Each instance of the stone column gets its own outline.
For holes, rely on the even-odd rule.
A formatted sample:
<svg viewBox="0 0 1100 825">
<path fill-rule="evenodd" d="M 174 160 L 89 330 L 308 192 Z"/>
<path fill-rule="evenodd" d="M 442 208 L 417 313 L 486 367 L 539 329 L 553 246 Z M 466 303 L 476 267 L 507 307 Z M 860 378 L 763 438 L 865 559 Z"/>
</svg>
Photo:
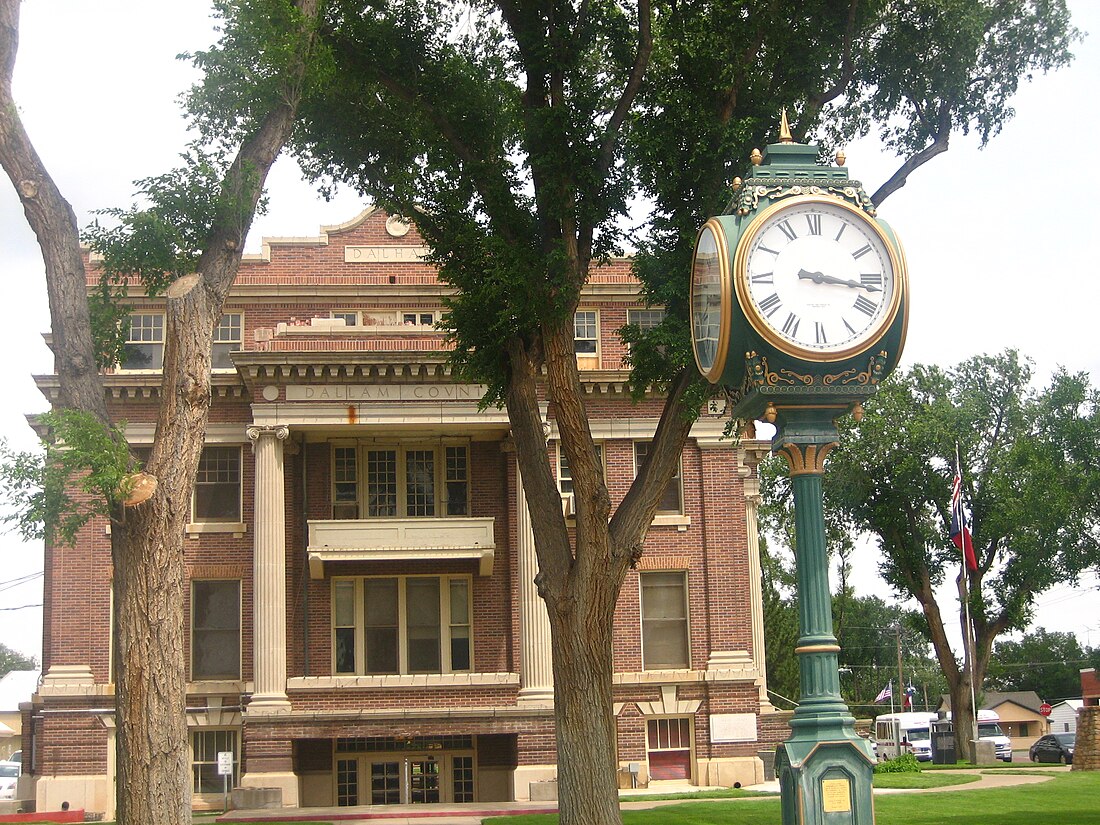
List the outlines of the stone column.
<svg viewBox="0 0 1100 825">
<path fill-rule="evenodd" d="M 538 594 L 534 580 L 538 570 L 533 534 L 527 502 L 517 460 L 516 477 L 518 583 L 521 629 L 521 647 L 519 704 L 529 706 L 551 706 L 553 702 L 553 679 L 549 620 L 545 604 Z"/>
<path fill-rule="evenodd" d="M 747 545 L 748 553 L 750 609 L 752 624 L 752 658 L 759 680 L 760 712 L 769 712 L 773 710 L 767 694 L 767 683 L 763 613 L 762 580 L 758 526 L 758 509 L 760 500 L 759 479 L 753 474 L 743 478 L 745 496 Z"/>
<path fill-rule="evenodd" d="M 253 606 L 254 691 L 247 709 L 248 716 L 287 713 L 291 708 L 286 692 L 286 575 L 283 443 L 289 434 L 287 426 L 248 427 L 247 436 L 252 441 L 255 457 Z"/>
</svg>

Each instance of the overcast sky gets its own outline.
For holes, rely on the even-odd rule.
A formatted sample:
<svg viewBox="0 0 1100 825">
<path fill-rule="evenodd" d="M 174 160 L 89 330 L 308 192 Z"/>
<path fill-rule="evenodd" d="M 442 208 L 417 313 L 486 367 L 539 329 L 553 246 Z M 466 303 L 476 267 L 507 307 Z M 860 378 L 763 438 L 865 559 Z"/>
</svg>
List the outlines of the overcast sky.
<svg viewBox="0 0 1100 825">
<path fill-rule="evenodd" d="M 955 136 L 950 151 L 923 168 L 879 212 L 901 236 L 908 258 L 912 288 L 911 319 L 903 366 L 919 362 L 951 365 L 971 355 L 1012 347 L 1033 358 L 1041 382 L 1059 365 L 1100 376 L 1100 348 L 1086 336 L 1095 328 L 1100 290 L 1095 233 L 1100 234 L 1100 170 L 1093 141 L 1100 135 L 1100 108 L 1094 103 L 1100 70 L 1100 1 L 1070 0 L 1075 24 L 1089 36 L 1076 46 L 1073 65 L 1024 86 L 1012 102 L 1018 113 L 986 149 L 979 151 L 975 138 Z M 85 226 L 96 209 L 130 204 L 132 181 L 170 169 L 188 140 L 176 98 L 195 74 L 176 54 L 207 47 L 213 39 L 207 1 L 183 0 L 162 3 L 134 0 L 24 0 L 14 93 L 26 126 L 49 170 Z M 21 449 L 35 443 L 23 416 L 46 407 L 30 376 L 52 371 L 51 359 L 40 335 L 50 327 L 40 253 L 6 177 L 0 181 L 0 255 L 4 274 L 0 296 L 14 308 L 8 323 L 0 326 L 0 347 L 8 353 L 9 375 L 0 405 L 0 435 Z M 247 247 L 258 252 L 261 236 L 303 236 L 352 218 L 364 205 L 348 193 L 326 204 L 303 182 L 293 161 L 282 159 L 270 178 L 271 214 L 258 219 Z M 28 654 L 40 655 L 41 619 L 41 601 L 41 577 L 16 587 L 6 584 L 42 570 L 41 548 L 0 534 L 0 641 Z M 1100 645 L 1100 585 L 1093 574 L 1077 588 L 1060 588 L 1039 598 L 1036 626 L 1077 633 L 1082 644 Z M 870 139 L 847 148 L 847 166 L 872 192 L 898 165 Z M 855 584 L 859 593 L 883 593 L 870 552 L 856 568 Z"/>
</svg>

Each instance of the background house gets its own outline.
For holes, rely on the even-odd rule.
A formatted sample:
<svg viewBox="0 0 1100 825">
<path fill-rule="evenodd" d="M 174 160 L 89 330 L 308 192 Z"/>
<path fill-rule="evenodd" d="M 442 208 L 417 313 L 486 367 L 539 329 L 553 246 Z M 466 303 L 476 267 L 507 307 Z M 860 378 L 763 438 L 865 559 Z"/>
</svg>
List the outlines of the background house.
<svg viewBox="0 0 1100 825">
<path fill-rule="evenodd" d="M 990 691 L 985 693 L 981 709 L 996 711 L 999 717 L 999 723 L 1003 731 L 1012 741 L 1013 751 L 1026 751 L 1041 736 L 1049 732 L 1048 719 L 1038 712 L 1043 702 L 1035 691 L 1001 692 Z M 942 696 L 939 710 L 950 710 L 950 696 Z"/>
<path fill-rule="evenodd" d="M 1069 699 L 1052 704 L 1052 712 L 1048 718 L 1050 733 L 1076 732 L 1077 724 L 1077 712 L 1084 704 L 1081 699 Z"/>
<path fill-rule="evenodd" d="M 22 724 L 20 704 L 30 702 L 37 687 L 41 672 L 37 669 L 10 671 L 0 679 L 0 759 L 7 760 L 14 751 L 22 750 L 21 738 Z"/>
</svg>

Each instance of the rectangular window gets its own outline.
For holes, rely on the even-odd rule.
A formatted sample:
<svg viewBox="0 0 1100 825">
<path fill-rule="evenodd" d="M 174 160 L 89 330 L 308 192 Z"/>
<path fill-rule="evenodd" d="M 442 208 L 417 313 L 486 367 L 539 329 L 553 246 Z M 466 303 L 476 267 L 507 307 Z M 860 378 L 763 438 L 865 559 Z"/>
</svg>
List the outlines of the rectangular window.
<svg viewBox="0 0 1100 825">
<path fill-rule="evenodd" d="M 595 355 L 598 351 L 598 333 L 597 312 L 593 310 L 585 310 L 575 312 L 574 327 L 574 350 L 577 355 Z"/>
<path fill-rule="evenodd" d="M 199 729 L 192 732 L 191 738 L 192 754 L 193 794 L 223 794 L 224 779 L 218 772 L 218 754 L 224 752 L 233 752 L 233 772 L 229 779 L 229 787 L 236 787 L 239 774 L 239 761 L 238 734 L 236 730 L 228 729 Z"/>
<path fill-rule="evenodd" d="M 351 310 L 337 310 L 330 313 L 330 317 L 334 319 L 340 319 L 344 320 L 346 326 L 352 327 L 360 325 L 360 317 L 359 312 Z"/>
<path fill-rule="evenodd" d="M 120 368 L 126 370 L 158 370 L 163 368 L 164 331 L 164 315 L 159 313 L 132 313 L 127 321 L 129 325 Z"/>
<path fill-rule="evenodd" d="M 664 320 L 665 314 L 665 309 L 630 309 L 628 312 L 628 323 L 639 327 L 643 332 L 656 327 Z"/>
<path fill-rule="evenodd" d="M 193 522 L 220 522 L 237 523 L 241 521 L 241 452 L 238 446 L 206 446 L 201 453 L 193 500 Z"/>
<path fill-rule="evenodd" d="M 402 323 L 405 325 L 417 325 L 430 326 L 434 325 L 436 320 L 434 312 L 417 311 L 402 312 Z"/>
<path fill-rule="evenodd" d="M 445 478 L 446 510 L 448 516 L 464 516 L 469 515 L 468 495 L 469 485 L 468 452 L 465 446 L 446 446 L 445 451 Z"/>
<path fill-rule="evenodd" d="M 682 498 L 681 469 L 678 460 L 675 474 L 664 490 L 658 508 L 659 513 L 672 513 L 679 514 L 683 513 Z M 635 476 L 641 471 L 648 457 L 651 442 L 634 442 Z"/>
<path fill-rule="evenodd" d="M 384 675 L 389 674 L 467 672 L 472 669 L 472 624 L 469 576 L 416 576 L 339 578 L 333 580 L 333 630 L 334 670 L 338 674 Z"/>
<path fill-rule="evenodd" d="M 643 668 L 647 670 L 690 668 L 686 582 L 686 574 L 679 572 L 640 573 Z"/>
<path fill-rule="evenodd" d="M 559 489 L 563 495 L 570 494 L 574 492 L 572 475 L 565 452 L 561 447 L 559 441 L 558 458 L 558 467 Z M 603 458 L 602 444 L 596 444 L 597 460 L 600 464 L 602 470 Z"/>
<path fill-rule="evenodd" d="M 358 519 L 359 486 L 358 481 L 358 453 L 356 447 L 342 447 L 338 446 L 333 448 L 333 519 Z"/>
<path fill-rule="evenodd" d="M 467 445 L 425 446 L 362 448 L 351 446 L 333 446 L 333 517 L 339 519 L 371 518 L 424 518 L 469 515 L 469 454 Z"/>
<path fill-rule="evenodd" d="M 240 654 L 240 582 L 236 580 L 196 580 L 192 582 L 191 641 L 191 677 L 193 681 L 210 680 L 239 680 L 241 675 Z"/>
<path fill-rule="evenodd" d="M 234 366 L 230 353 L 240 351 L 242 347 L 242 315 L 237 313 L 223 315 L 219 324 L 214 330 L 213 339 L 211 368 L 215 370 L 233 370 Z"/>
</svg>

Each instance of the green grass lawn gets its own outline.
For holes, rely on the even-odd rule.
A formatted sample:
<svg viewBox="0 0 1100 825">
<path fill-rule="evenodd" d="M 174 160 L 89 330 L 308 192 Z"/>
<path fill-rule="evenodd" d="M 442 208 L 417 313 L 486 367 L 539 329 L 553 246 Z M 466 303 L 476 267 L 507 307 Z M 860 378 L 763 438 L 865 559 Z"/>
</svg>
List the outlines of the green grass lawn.
<svg viewBox="0 0 1100 825">
<path fill-rule="evenodd" d="M 948 793 L 883 795 L 875 798 L 876 825 L 1100 825 L 1100 772 L 1055 773 L 1047 782 L 1004 788 Z M 763 799 L 689 802 L 645 811 L 624 811 L 624 825 L 777 825 L 780 820 L 780 801 L 774 799 Z M 485 820 L 486 825 L 550 825 L 558 821 L 555 815 L 502 817 Z"/>
<path fill-rule="evenodd" d="M 748 790 L 743 788 L 736 789 L 730 788 L 713 790 L 659 794 L 620 794 L 620 800 L 624 802 L 638 802 L 650 800 L 681 800 L 722 799 L 756 797 L 767 797 L 776 796 L 774 792 Z"/>
<path fill-rule="evenodd" d="M 874 774 L 873 783 L 875 788 L 888 789 L 923 789 L 936 788 L 969 783 L 979 781 L 980 776 L 967 773 L 945 773 L 931 774 L 923 772 Z"/>
</svg>

